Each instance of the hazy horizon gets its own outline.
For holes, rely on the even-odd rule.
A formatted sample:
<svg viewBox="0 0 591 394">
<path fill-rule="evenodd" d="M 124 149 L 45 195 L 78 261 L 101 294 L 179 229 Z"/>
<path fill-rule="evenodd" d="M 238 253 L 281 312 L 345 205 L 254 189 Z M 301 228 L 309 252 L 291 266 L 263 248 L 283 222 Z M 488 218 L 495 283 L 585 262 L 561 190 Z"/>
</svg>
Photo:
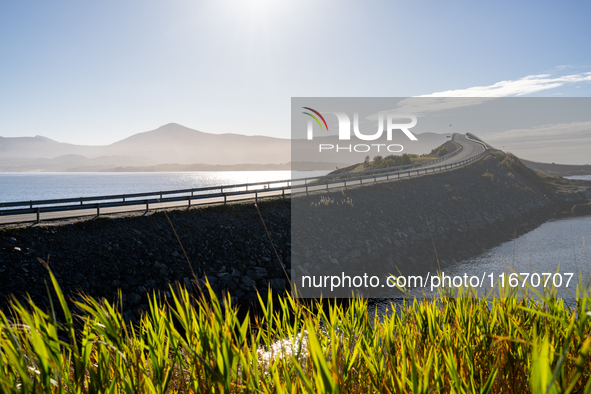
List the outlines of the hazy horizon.
<svg viewBox="0 0 591 394">
<path fill-rule="evenodd" d="M 166 165 L 197 165 L 203 168 L 207 166 L 223 166 L 243 164 L 269 164 L 278 165 L 287 163 L 291 161 L 273 159 L 253 162 L 249 157 L 265 157 L 267 151 L 274 151 L 275 145 L 260 146 L 260 141 L 280 141 L 286 144 L 293 141 L 286 138 L 262 136 L 248 136 L 235 133 L 214 134 L 192 129 L 174 122 L 154 129 L 138 133 L 107 145 L 90 145 L 72 144 L 66 141 L 57 141 L 41 135 L 17 137 L 0 137 L 0 172 L 12 160 L 16 160 L 12 168 L 35 168 L 35 163 L 26 160 L 37 160 L 38 165 L 60 168 L 64 168 L 75 164 L 76 171 L 85 166 L 90 168 L 143 167 L 152 167 Z M 122 144 L 129 140 L 160 131 L 169 133 L 171 129 L 179 129 L 197 133 L 202 136 L 217 138 L 216 136 L 229 138 L 224 143 L 230 143 L 232 138 L 249 137 L 257 138 L 259 150 L 248 156 L 238 156 L 246 159 L 236 162 L 209 160 L 201 161 L 197 159 L 200 155 L 191 150 L 187 154 L 189 158 L 179 159 L 178 150 L 173 157 L 158 154 L 162 149 L 166 150 L 166 139 L 160 136 L 160 141 L 149 148 L 151 155 L 138 155 L 134 149 L 110 148 Z M 507 149 L 501 136 L 500 140 L 494 133 L 475 133 L 492 146 L 507 152 L 511 152 L 524 159 L 535 162 L 580 165 L 591 164 L 587 157 L 587 145 L 575 147 L 582 152 L 582 156 L 573 156 L 569 138 L 557 145 L 554 140 L 553 149 L 560 150 L 569 156 L 570 161 L 550 160 L 544 150 L 539 147 L 540 141 L 530 142 L 531 135 L 520 136 L 510 130 L 505 132 L 507 145 L 511 144 L 518 149 Z M 431 137 L 425 144 L 403 153 L 428 153 L 432 148 L 440 145 L 451 131 L 423 131 L 418 134 L 442 136 L 438 141 Z M 578 134 L 591 130 L 591 121 L 566 125 L 572 128 L 578 126 Z M 7 148 L 3 142 L 16 140 L 24 141 L 20 151 L 27 150 L 26 154 L 19 154 L 19 150 L 14 151 L 14 145 Z M 342 160 L 337 156 L 327 163 L 346 165 L 362 161 Z M 57 144 L 57 152 L 48 148 L 47 141 Z M 39 143 L 38 149 L 43 151 L 43 155 L 30 148 Z M 288 152 L 289 148 L 284 144 L 283 151 Z M 524 129 L 522 133 L 531 132 L 531 129 Z M 233 148 L 236 150 L 242 148 L 242 144 Z M 284 157 L 287 153 L 280 153 L 279 156 Z M 204 150 L 211 151 L 211 145 Z M 223 151 L 229 148 L 225 144 Z M 40 163 L 39 159 L 48 159 Z M 581 123 L 584 127 L 581 131 Z M 73 156 L 83 156 L 78 158 Z"/>
<path fill-rule="evenodd" d="M 591 97 L 591 52 L 586 51 L 591 30 L 586 16 L 591 13 L 591 3 L 579 1 L 566 8 L 557 3 L 503 1 L 491 3 L 373 2 L 289 0 L 278 2 L 263 0 L 242 0 L 189 2 L 178 0 L 166 2 L 146 1 L 75 3 L 59 0 L 50 3 L 34 0 L 30 2 L 3 2 L 0 6 L 0 40 L 3 50 L 0 65 L 0 135 L 6 137 L 41 136 L 74 144 L 103 146 L 172 122 L 213 134 L 231 133 L 282 138 L 290 137 L 290 99 L 296 97 Z M 567 162 L 571 155 L 568 146 L 547 153 L 551 161 Z M 591 147 L 591 135 L 572 145 Z M 506 146 L 506 141 L 490 132 L 489 139 Z M 519 156 L 520 146 L 513 137 L 510 141 Z M 535 141 L 539 135 L 527 131 L 527 138 Z M 545 129 L 542 136 L 560 135 Z"/>
</svg>

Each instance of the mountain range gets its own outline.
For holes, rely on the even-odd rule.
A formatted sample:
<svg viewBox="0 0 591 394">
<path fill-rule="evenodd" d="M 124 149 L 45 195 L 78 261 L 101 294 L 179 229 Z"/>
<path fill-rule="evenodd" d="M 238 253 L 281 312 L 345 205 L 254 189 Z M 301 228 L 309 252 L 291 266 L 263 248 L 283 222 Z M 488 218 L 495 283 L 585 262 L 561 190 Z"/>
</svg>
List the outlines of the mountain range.
<svg viewBox="0 0 591 394">
<path fill-rule="evenodd" d="M 223 134 L 213 134 L 191 129 L 175 123 L 171 123 L 153 130 L 136 134 L 109 145 L 96 146 L 78 145 L 60 142 L 42 136 L 28 137 L 0 137 L 0 172 L 43 171 L 184 171 L 200 171 L 216 169 L 226 170 L 285 169 L 291 161 L 291 148 L 306 145 L 311 142 L 261 136 L 249 136 L 231 133 Z M 366 153 L 346 155 L 327 152 L 320 161 L 314 153 L 297 158 L 297 162 L 312 162 L 311 166 L 320 169 L 333 169 L 335 165 L 346 165 L 362 161 Z M 425 153 L 445 142 L 446 138 L 444 134 L 425 133 L 417 135 L 420 143 L 415 142 L 407 149 L 405 145 L 404 153 Z M 313 142 L 317 143 L 331 143 L 335 137 L 324 137 Z M 311 165 L 301 164 L 306 167 Z"/>
</svg>

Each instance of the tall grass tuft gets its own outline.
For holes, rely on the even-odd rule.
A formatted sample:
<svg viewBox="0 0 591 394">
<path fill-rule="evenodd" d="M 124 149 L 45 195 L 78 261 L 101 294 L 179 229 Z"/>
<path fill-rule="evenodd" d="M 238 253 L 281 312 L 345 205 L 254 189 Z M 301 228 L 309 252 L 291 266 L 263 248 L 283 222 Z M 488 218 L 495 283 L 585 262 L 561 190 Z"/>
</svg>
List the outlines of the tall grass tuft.
<svg viewBox="0 0 591 394">
<path fill-rule="evenodd" d="M 271 294 L 259 298 L 261 312 L 239 319 L 229 296 L 219 300 L 209 286 L 196 298 L 183 288 L 173 288 L 168 299 L 152 295 L 149 310 L 134 327 L 126 325 L 118 305 L 88 297 L 75 303 L 77 314 L 72 313 L 52 273 L 49 274 L 57 296 L 49 311 L 42 310 L 30 300 L 24 305 L 13 299 L 7 312 L 0 312 L 0 393 L 57 393 L 298 393 L 302 392 L 351 393 L 433 393 L 498 393 L 587 393 L 591 391 L 591 314 L 585 292 L 572 307 L 557 299 L 476 298 L 415 300 L 400 305 L 384 316 L 372 311 L 365 299 L 353 298 L 345 306 L 329 300 L 306 302 L 289 296 L 273 301 Z"/>
</svg>

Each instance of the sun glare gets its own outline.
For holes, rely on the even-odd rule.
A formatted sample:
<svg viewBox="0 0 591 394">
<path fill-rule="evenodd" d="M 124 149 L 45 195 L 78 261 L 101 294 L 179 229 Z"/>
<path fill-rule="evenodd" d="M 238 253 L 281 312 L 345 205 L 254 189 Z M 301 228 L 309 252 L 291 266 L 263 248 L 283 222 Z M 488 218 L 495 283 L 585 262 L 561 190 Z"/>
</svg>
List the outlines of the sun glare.
<svg viewBox="0 0 591 394">
<path fill-rule="evenodd" d="M 241 16 L 251 19 L 265 19 L 271 17 L 277 17 L 287 9 L 288 9 L 291 2 L 289 1 L 263 0 L 236 0 L 225 3 L 227 9 L 232 12 L 241 14 Z"/>
</svg>

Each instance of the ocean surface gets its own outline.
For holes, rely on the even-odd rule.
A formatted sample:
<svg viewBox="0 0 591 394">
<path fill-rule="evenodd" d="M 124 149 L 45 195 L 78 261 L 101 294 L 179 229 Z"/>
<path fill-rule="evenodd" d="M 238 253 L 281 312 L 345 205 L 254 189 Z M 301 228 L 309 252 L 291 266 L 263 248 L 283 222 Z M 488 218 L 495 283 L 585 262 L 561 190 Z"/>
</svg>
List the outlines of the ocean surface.
<svg viewBox="0 0 591 394">
<path fill-rule="evenodd" d="M 591 215 L 548 221 L 537 228 L 510 241 L 497 246 L 474 258 L 459 262 L 443 270 L 446 276 L 470 277 L 475 276 L 481 280 L 484 276 L 484 284 L 479 294 L 490 288 L 491 283 L 495 284 L 504 283 L 506 289 L 512 286 L 509 282 L 509 275 L 515 273 L 528 275 L 526 282 L 530 285 L 540 282 L 539 286 L 534 287 L 543 294 L 544 282 L 548 285 L 553 281 L 559 285 L 562 281 L 562 286 L 557 287 L 558 295 L 569 300 L 576 298 L 576 286 L 580 276 L 583 283 L 588 285 L 591 281 Z M 416 289 L 411 292 L 412 296 L 419 297 L 423 294 L 430 295 L 434 293 L 427 289 Z M 591 180 L 591 175 L 566 177 L 570 179 Z M 522 279 L 517 279 L 518 286 L 513 289 L 527 290 L 528 286 L 522 286 Z M 565 286 L 570 277 L 569 287 Z"/>
<path fill-rule="evenodd" d="M 9 202 L 98 196 L 165 191 L 213 186 L 229 185 L 268 181 L 286 180 L 292 178 L 292 171 L 213 171 L 211 172 L 178 172 L 88 173 L 0 173 L 0 202 Z M 304 171 L 293 173 L 297 178 L 324 175 L 330 171 Z"/>
<path fill-rule="evenodd" d="M 563 178 L 570 179 L 583 180 L 587 180 L 591 181 L 591 175 L 581 175 L 579 176 L 571 176 L 565 177 Z"/>
<path fill-rule="evenodd" d="M 560 296 L 568 298 L 575 298 L 576 285 L 580 275 L 584 283 L 588 284 L 591 280 L 591 216 L 575 217 L 548 221 L 532 231 L 489 250 L 475 258 L 462 261 L 444 270 L 446 275 L 457 276 L 472 276 L 485 277 L 485 287 L 490 289 L 491 279 L 497 283 L 503 280 L 500 276 L 505 272 L 504 283 L 506 287 L 510 286 L 508 275 L 514 272 L 528 274 L 527 283 L 534 285 L 538 283 L 538 273 L 540 282 L 536 290 L 544 290 L 542 285 L 548 277 L 547 285 L 553 281 L 557 284 L 562 283 L 558 290 Z M 527 286 L 523 287 L 519 278 L 519 288 L 526 290 Z M 571 278 L 568 288 L 564 286 L 569 278 Z M 552 274 L 551 278 L 543 273 Z"/>
</svg>

